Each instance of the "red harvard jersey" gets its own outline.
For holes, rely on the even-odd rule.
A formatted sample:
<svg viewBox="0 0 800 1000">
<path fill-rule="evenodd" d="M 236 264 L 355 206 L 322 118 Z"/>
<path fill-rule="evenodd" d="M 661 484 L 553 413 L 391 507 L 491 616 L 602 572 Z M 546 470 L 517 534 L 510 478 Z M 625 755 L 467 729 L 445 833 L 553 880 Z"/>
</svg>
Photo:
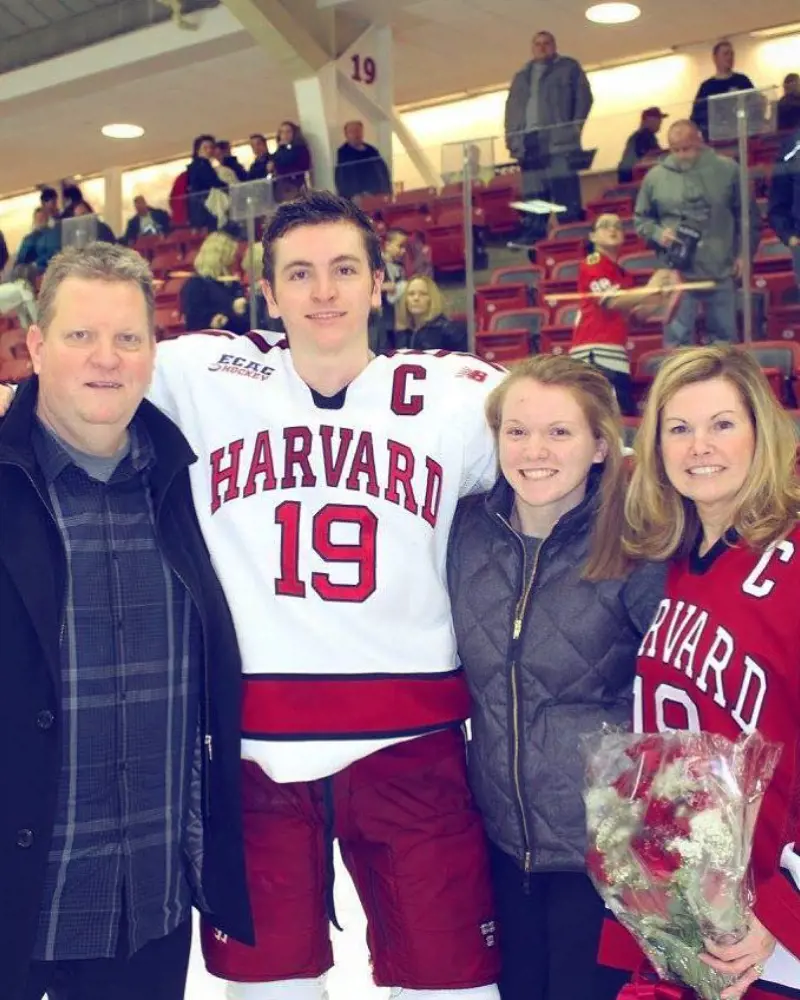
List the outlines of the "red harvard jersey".
<svg viewBox="0 0 800 1000">
<path fill-rule="evenodd" d="M 757 730 L 767 740 L 783 746 L 778 765 L 763 802 L 754 837 L 753 870 L 756 888 L 756 914 L 785 948 L 777 971 L 768 962 L 764 980 L 800 987 L 800 964 L 792 957 L 800 954 L 800 894 L 795 883 L 800 862 L 794 847 L 800 796 L 797 760 L 800 743 L 800 527 L 795 527 L 790 536 L 760 554 L 737 541 L 735 535 L 717 543 L 708 554 L 674 562 L 670 569 L 665 596 L 639 649 L 635 687 L 634 726 L 640 732 L 685 729 L 718 733 L 732 739 Z M 619 934 L 606 932 L 600 958 L 608 964 L 620 964 Z"/>
<path fill-rule="evenodd" d="M 626 315 L 619 311 L 603 307 L 599 298 L 589 297 L 586 293 L 601 293 L 634 287 L 634 277 L 609 256 L 599 252 L 591 254 L 581 263 L 578 276 L 578 291 L 587 295 L 580 301 L 580 313 L 573 336 L 572 347 L 591 344 L 607 344 L 625 347 L 628 339 L 628 321 Z"/>
</svg>

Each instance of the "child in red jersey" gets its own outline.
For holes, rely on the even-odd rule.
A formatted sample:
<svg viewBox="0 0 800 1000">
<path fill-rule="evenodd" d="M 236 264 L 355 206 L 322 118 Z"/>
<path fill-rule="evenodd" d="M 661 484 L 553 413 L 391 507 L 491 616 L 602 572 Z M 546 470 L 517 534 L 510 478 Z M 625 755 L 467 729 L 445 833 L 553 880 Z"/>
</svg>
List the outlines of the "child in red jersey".
<svg viewBox="0 0 800 1000">
<path fill-rule="evenodd" d="M 572 356 L 595 365 L 604 373 L 614 387 L 622 413 L 627 416 L 636 415 L 638 411 L 633 397 L 630 366 L 627 348 L 629 333 L 629 319 L 632 314 L 651 314 L 665 305 L 664 296 L 670 294 L 670 287 L 677 280 L 674 272 L 663 270 L 656 271 L 646 286 L 636 290 L 634 276 L 620 265 L 618 258 L 625 237 L 620 217 L 610 213 L 599 216 L 590 235 L 595 250 L 581 263 L 578 276 L 578 290 L 583 296 L 570 350 Z"/>
<path fill-rule="evenodd" d="M 764 797 L 754 834 L 751 867 L 755 898 L 749 934 L 732 945 L 706 941 L 703 961 L 735 981 L 721 993 L 722 1000 L 800 997 L 800 619 L 797 608 L 800 585 L 800 487 L 794 471 L 796 436 L 792 421 L 776 400 L 752 353 L 734 347 L 718 346 L 681 350 L 663 362 L 649 394 L 635 447 L 637 457 L 626 506 L 625 545 L 632 557 L 668 561 L 667 590 L 638 652 L 633 726 L 640 732 L 686 729 L 718 734 L 732 740 L 754 731 L 782 747 L 777 769 Z M 606 921 L 599 960 L 618 967 L 636 968 L 638 950 L 621 926 Z M 641 996 L 652 996 L 652 986 L 641 986 Z"/>
</svg>

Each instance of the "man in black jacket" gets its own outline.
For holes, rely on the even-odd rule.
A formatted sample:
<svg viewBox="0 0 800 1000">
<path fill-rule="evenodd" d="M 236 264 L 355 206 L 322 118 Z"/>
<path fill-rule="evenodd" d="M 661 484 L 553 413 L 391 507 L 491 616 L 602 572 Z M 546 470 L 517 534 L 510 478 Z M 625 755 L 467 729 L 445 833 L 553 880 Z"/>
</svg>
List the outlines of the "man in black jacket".
<svg viewBox="0 0 800 1000">
<path fill-rule="evenodd" d="M 189 467 L 196 459 L 177 427 L 144 399 L 155 356 L 153 279 L 143 259 L 126 248 L 96 242 L 83 250 L 68 249 L 53 260 L 41 287 L 39 325 L 30 327 L 28 345 L 37 377 L 24 386 L 0 426 L 0 677 L 0 801 L 0 996 L 6 1000 L 109 1000 L 183 1000 L 188 962 L 193 904 L 208 914 L 220 933 L 252 943 L 252 924 L 244 878 L 239 769 L 240 660 L 231 616 L 201 535 L 190 495 Z"/>
<path fill-rule="evenodd" d="M 163 235 L 169 232 L 171 227 L 170 215 L 164 210 L 151 207 L 143 196 L 139 195 L 133 199 L 135 214 L 128 220 L 122 242 L 131 246 L 140 236 L 149 235 Z"/>
<path fill-rule="evenodd" d="M 391 194 L 392 188 L 389 170 L 378 149 L 364 141 L 364 127 L 362 121 L 354 120 L 346 123 L 344 127 L 345 143 L 338 148 L 335 176 L 336 191 L 343 197 L 352 198 L 365 194 L 372 195 Z"/>
<path fill-rule="evenodd" d="M 702 82 L 696 94 L 690 119 L 698 126 L 705 142 L 718 137 L 710 134 L 710 118 L 709 99 L 739 91 L 755 89 L 753 83 L 747 75 L 734 71 L 735 54 L 733 46 L 728 40 L 719 41 L 713 48 L 712 55 L 715 67 L 715 74 Z M 727 109 L 729 119 L 736 118 L 731 109 Z"/>
</svg>

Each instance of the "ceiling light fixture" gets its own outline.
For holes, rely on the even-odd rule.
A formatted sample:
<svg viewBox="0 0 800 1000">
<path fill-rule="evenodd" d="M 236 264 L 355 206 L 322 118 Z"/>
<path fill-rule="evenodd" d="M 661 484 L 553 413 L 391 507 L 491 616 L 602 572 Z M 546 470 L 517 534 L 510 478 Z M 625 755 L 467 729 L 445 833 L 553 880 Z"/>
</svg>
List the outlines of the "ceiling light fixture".
<svg viewBox="0 0 800 1000">
<path fill-rule="evenodd" d="M 105 137 L 116 139 L 135 139 L 144 135 L 145 130 L 141 126 L 130 124 L 114 123 L 102 127 L 101 132 Z"/>
<path fill-rule="evenodd" d="M 613 25 L 631 22 L 641 16 L 641 10 L 636 4 L 627 2 L 602 2 L 589 7 L 586 11 L 585 16 L 591 22 L 604 25 Z"/>
<path fill-rule="evenodd" d="M 792 34 L 796 32 L 800 32 L 800 22 L 795 22 L 761 29 L 750 31 L 751 37 L 764 38 L 778 37 L 783 35 Z"/>
</svg>

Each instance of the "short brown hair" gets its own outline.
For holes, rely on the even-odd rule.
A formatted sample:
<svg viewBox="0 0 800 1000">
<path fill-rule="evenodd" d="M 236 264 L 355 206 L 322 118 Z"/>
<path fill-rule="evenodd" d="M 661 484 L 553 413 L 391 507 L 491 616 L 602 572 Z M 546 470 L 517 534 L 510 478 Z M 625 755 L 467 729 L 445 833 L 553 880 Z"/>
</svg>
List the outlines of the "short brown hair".
<svg viewBox="0 0 800 1000">
<path fill-rule="evenodd" d="M 303 193 L 297 199 L 281 204 L 272 218 L 263 236 L 263 278 L 272 286 L 274 282 L 275 272 L 274 246 L 277 241 L 295 228 L 341 222 L 347 222 L 359 229 L 362 233 L 370 269 L 373 273 L 383 271 L 384 267 L 379 237 L 369 216 L 349 200 L 329 192 L 312 190 Z"/>
<path fill-rule="evenodd" d="M 85 248 L 68 247 L 53 257 L 44 275 L 38 298 L 38 325 L 45 334 L 52 321 L 56 294 L 61 284 L 69 278 L 114 282 L 125 282 L 136 284 L 141 290 L 145 299 L 149 328 L 152 334 L 155 329 L 155 294 L 153 276 L 147 261 L 133 249 L 119 245 L 99 241 L 88 244 Z"/>
<path fill-rule="evenodd" d="M 664 464 L 661 445 L 662 415 L 667 402 L 683 387 L 722 378 L 736 388 L 754 429 L 755 449 L 751 469 L 739 497 L 732 525 L 748 545 L 760 550 L 786 536 L 796 522 L 800 508 L 800 485 L 795 474 L 796 434 L 793 421 L 778 402 L 753 353 L 739 347 L 716 345 L 683 349 L 668 357 L 661 365 L 649 393 L 635 443 L 636 461 L 626 504 L 625 546 L 629 554 L 646 559 L 661 560 L 690 553 L 701 527 L 695 504 L 680 494 L 670 482 Z"/>
<path fill-rule="evenodd" d="M 497 442 L 502 421 L 502 411 L 509 388 L 525 378 L 544 385 L 561 387 L 571 392 L 581 408 L 595 439 L 605 441 L 608 453 L 602 465 L 599 488 L 600 502 L 592 533 L 590 553 L 581 578 L 592 581 L 624 577 L 631 567 L 631 562 L 624 552 L 621 541 L 627 478 L 622 447 L 623 437 L 620 412 L 614 391 L 609 381 L 595 368 L 568 355 L 536 355 L 514 366 L 507 377 L 490 393 L 486 405 L 487 420 Z"/>
</svg>

